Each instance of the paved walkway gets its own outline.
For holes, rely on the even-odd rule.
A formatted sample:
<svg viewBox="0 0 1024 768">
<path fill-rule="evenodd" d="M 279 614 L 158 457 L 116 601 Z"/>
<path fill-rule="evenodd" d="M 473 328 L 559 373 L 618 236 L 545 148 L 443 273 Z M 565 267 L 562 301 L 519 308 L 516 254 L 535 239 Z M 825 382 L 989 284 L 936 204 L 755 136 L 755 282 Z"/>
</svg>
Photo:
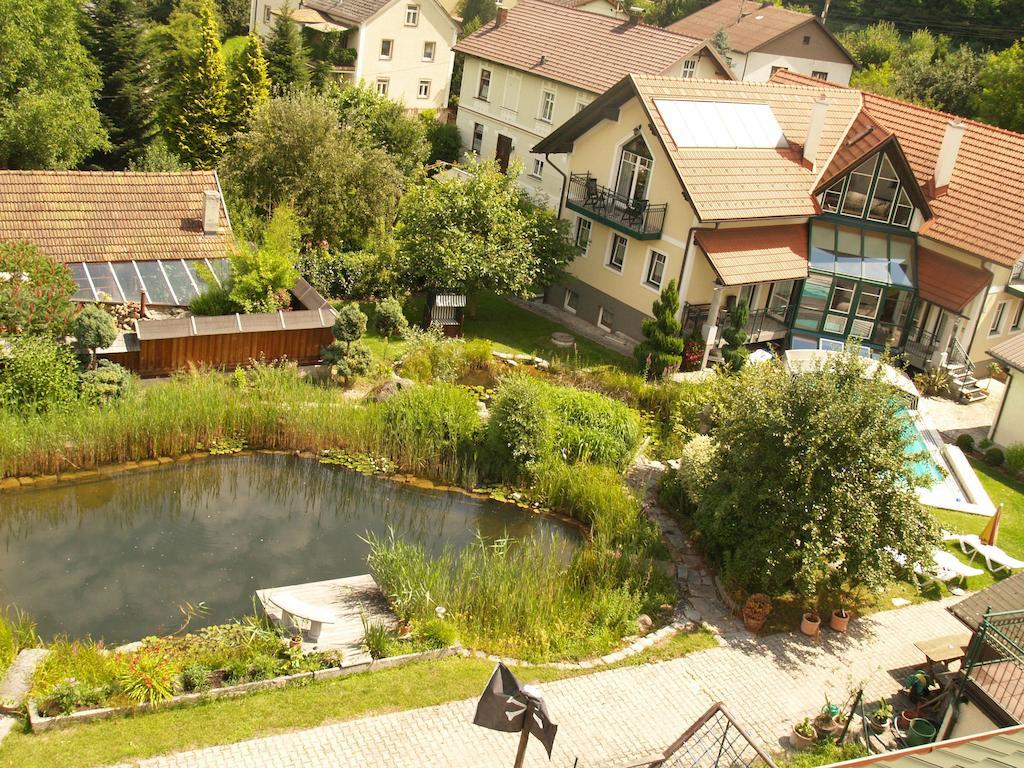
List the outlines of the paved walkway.
<svg viewBox="0 0 1024 768">
<path fill-rule="evenodd" d="M 546 685 L 543 689 L 552 717 L 560 726 L 551 763 L 536 742 L 530 745 L 526 765 L 571 768 L 579 757 L 578 768 L 613 768 L 649 754 L 669 744 L 715 701 L 721 701 L 771 749 L 778 749 L 780 738 L 795 720 L 818 711 L 827 693 L 834 702 L 843 700 L 850 688 L 864 683 L 869 700 L 895 693 L 901 679 L 923 661 L 913 642 L 959 631 L 963 628 L 946 610 L 949 601 L 918 605 L 854 620 L 847 636 L 824 632 L 820 645 L 798 635 L 776 635 L 763 640 L 749 636 L 733 624 L 723 632 L 724 645 L 669 662 L 610 670 Z M 409 767 L 496 768 L 511 765 L 517 737 L 488 731 L 470 724 L 476 701 L 466 700 L 424 709 L 379 716 L 142 761 L 142 768 L 372 768 Z"/>
</svg>

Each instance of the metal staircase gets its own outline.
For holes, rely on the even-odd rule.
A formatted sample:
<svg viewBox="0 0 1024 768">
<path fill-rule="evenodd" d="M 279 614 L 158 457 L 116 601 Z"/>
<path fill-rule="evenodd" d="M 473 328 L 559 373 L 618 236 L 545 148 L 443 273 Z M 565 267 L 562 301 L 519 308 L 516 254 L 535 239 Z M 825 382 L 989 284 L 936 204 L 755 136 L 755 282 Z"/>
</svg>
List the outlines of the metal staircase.
<svg viewBox="0 0 1024 768">
<path fill-rule="evenodd" d="M 945 366 L 950 378 L 949 389 L 956 398 L 968 403 L 984 400 L 988 397 L 988 393 L 979 385 L 974 373 L 975 367 L 966 352 L 954 337 L 951 342 Z"/>
</svg>

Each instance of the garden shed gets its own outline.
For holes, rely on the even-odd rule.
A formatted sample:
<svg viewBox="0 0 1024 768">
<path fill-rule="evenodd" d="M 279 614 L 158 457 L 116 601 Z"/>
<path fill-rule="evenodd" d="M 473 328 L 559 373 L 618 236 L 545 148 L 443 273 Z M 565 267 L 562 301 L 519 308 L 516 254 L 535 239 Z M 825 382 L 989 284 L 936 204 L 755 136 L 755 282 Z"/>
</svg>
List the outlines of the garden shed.
<svg viewBox="0 0 1024 768">
<path fill-rule="evenodd" d="M 426 309 L 425 324 L 429 327 L 435 325 L 440 327 L 445 336 L 459 338 L 463 337 L 465 308 L 467 303 L 467 298 L 464 294 L 445 293 L 429 294 Z"/>
</svg>

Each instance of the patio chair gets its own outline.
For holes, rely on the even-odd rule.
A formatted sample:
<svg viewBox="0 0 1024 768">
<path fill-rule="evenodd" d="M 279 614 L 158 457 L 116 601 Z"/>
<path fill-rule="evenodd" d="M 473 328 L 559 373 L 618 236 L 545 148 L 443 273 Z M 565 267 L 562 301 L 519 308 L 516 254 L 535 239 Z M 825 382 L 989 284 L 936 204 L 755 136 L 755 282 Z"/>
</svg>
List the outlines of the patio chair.
<svg viewBox="0 0 1024 768">
<path fill-rule="evenodd" d="M 646 211 L 648 206 L 648 201 L 645 199 L 633 199 L 624 212 L 624 219 L 627 224 L 642 224 L 645 218 Z"/>
<path fill-rule="evenodd" d="M 943 532 L 943 539 L 947 541 L 954 541 L 958 543 L 962 551 L 970 556 L 972 562 L 979 554 L 984 558 L 987 568 L 993 573 L 1005 572 L 1010 573 L 1014 571 L 1024 569 L 1024 561 L 1014 558 L 997 546 L 982 543 L 979 535 L 969 534 L 954 534 L 947 532 Z"/>
<path fill-rule="evenodd" d="M 588 176 L 585 180 L 585 197 L 583 203 L 584 206 L 598 209 L 604 209 L 606 205 L 606 193 L 598 186 L 596 178 Z"/>
</svg>

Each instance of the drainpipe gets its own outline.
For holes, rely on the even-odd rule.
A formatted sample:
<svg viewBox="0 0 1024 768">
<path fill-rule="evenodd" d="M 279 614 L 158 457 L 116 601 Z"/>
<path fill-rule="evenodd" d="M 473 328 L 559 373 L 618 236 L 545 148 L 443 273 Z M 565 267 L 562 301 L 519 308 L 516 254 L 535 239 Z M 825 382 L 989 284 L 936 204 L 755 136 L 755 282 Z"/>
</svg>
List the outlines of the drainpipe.
<svg viewBox="0 0 1024 768">
<path fill-rule="evenodd" d="M 719 229 L 720 223 L 716 221 L 712 227 L 702 227 L 698 225 L 691 226 L 688 230 L 683 262 L 679 275 L 678 284 L 677 282 L 680 302 L 680 310 L 678 319 L 682 320 L 683 305 L 685 299 L 685 295 L 688 290 L 689 275 L 692 268 L 695 233 L 698 229 Z"/>
<path fill-rule="evenodd" d="M 544 156 L 546 164 L 558 172 L 562 179 L 561 188 L 559 194 L 559 199 L 557 211 L 557 218 L 560 218 L 563 211 L 563 202 L 565 197 L 568 180 L 567 174 L 550 161 L 550 153 L 545 153 Z"/>
</svg>

